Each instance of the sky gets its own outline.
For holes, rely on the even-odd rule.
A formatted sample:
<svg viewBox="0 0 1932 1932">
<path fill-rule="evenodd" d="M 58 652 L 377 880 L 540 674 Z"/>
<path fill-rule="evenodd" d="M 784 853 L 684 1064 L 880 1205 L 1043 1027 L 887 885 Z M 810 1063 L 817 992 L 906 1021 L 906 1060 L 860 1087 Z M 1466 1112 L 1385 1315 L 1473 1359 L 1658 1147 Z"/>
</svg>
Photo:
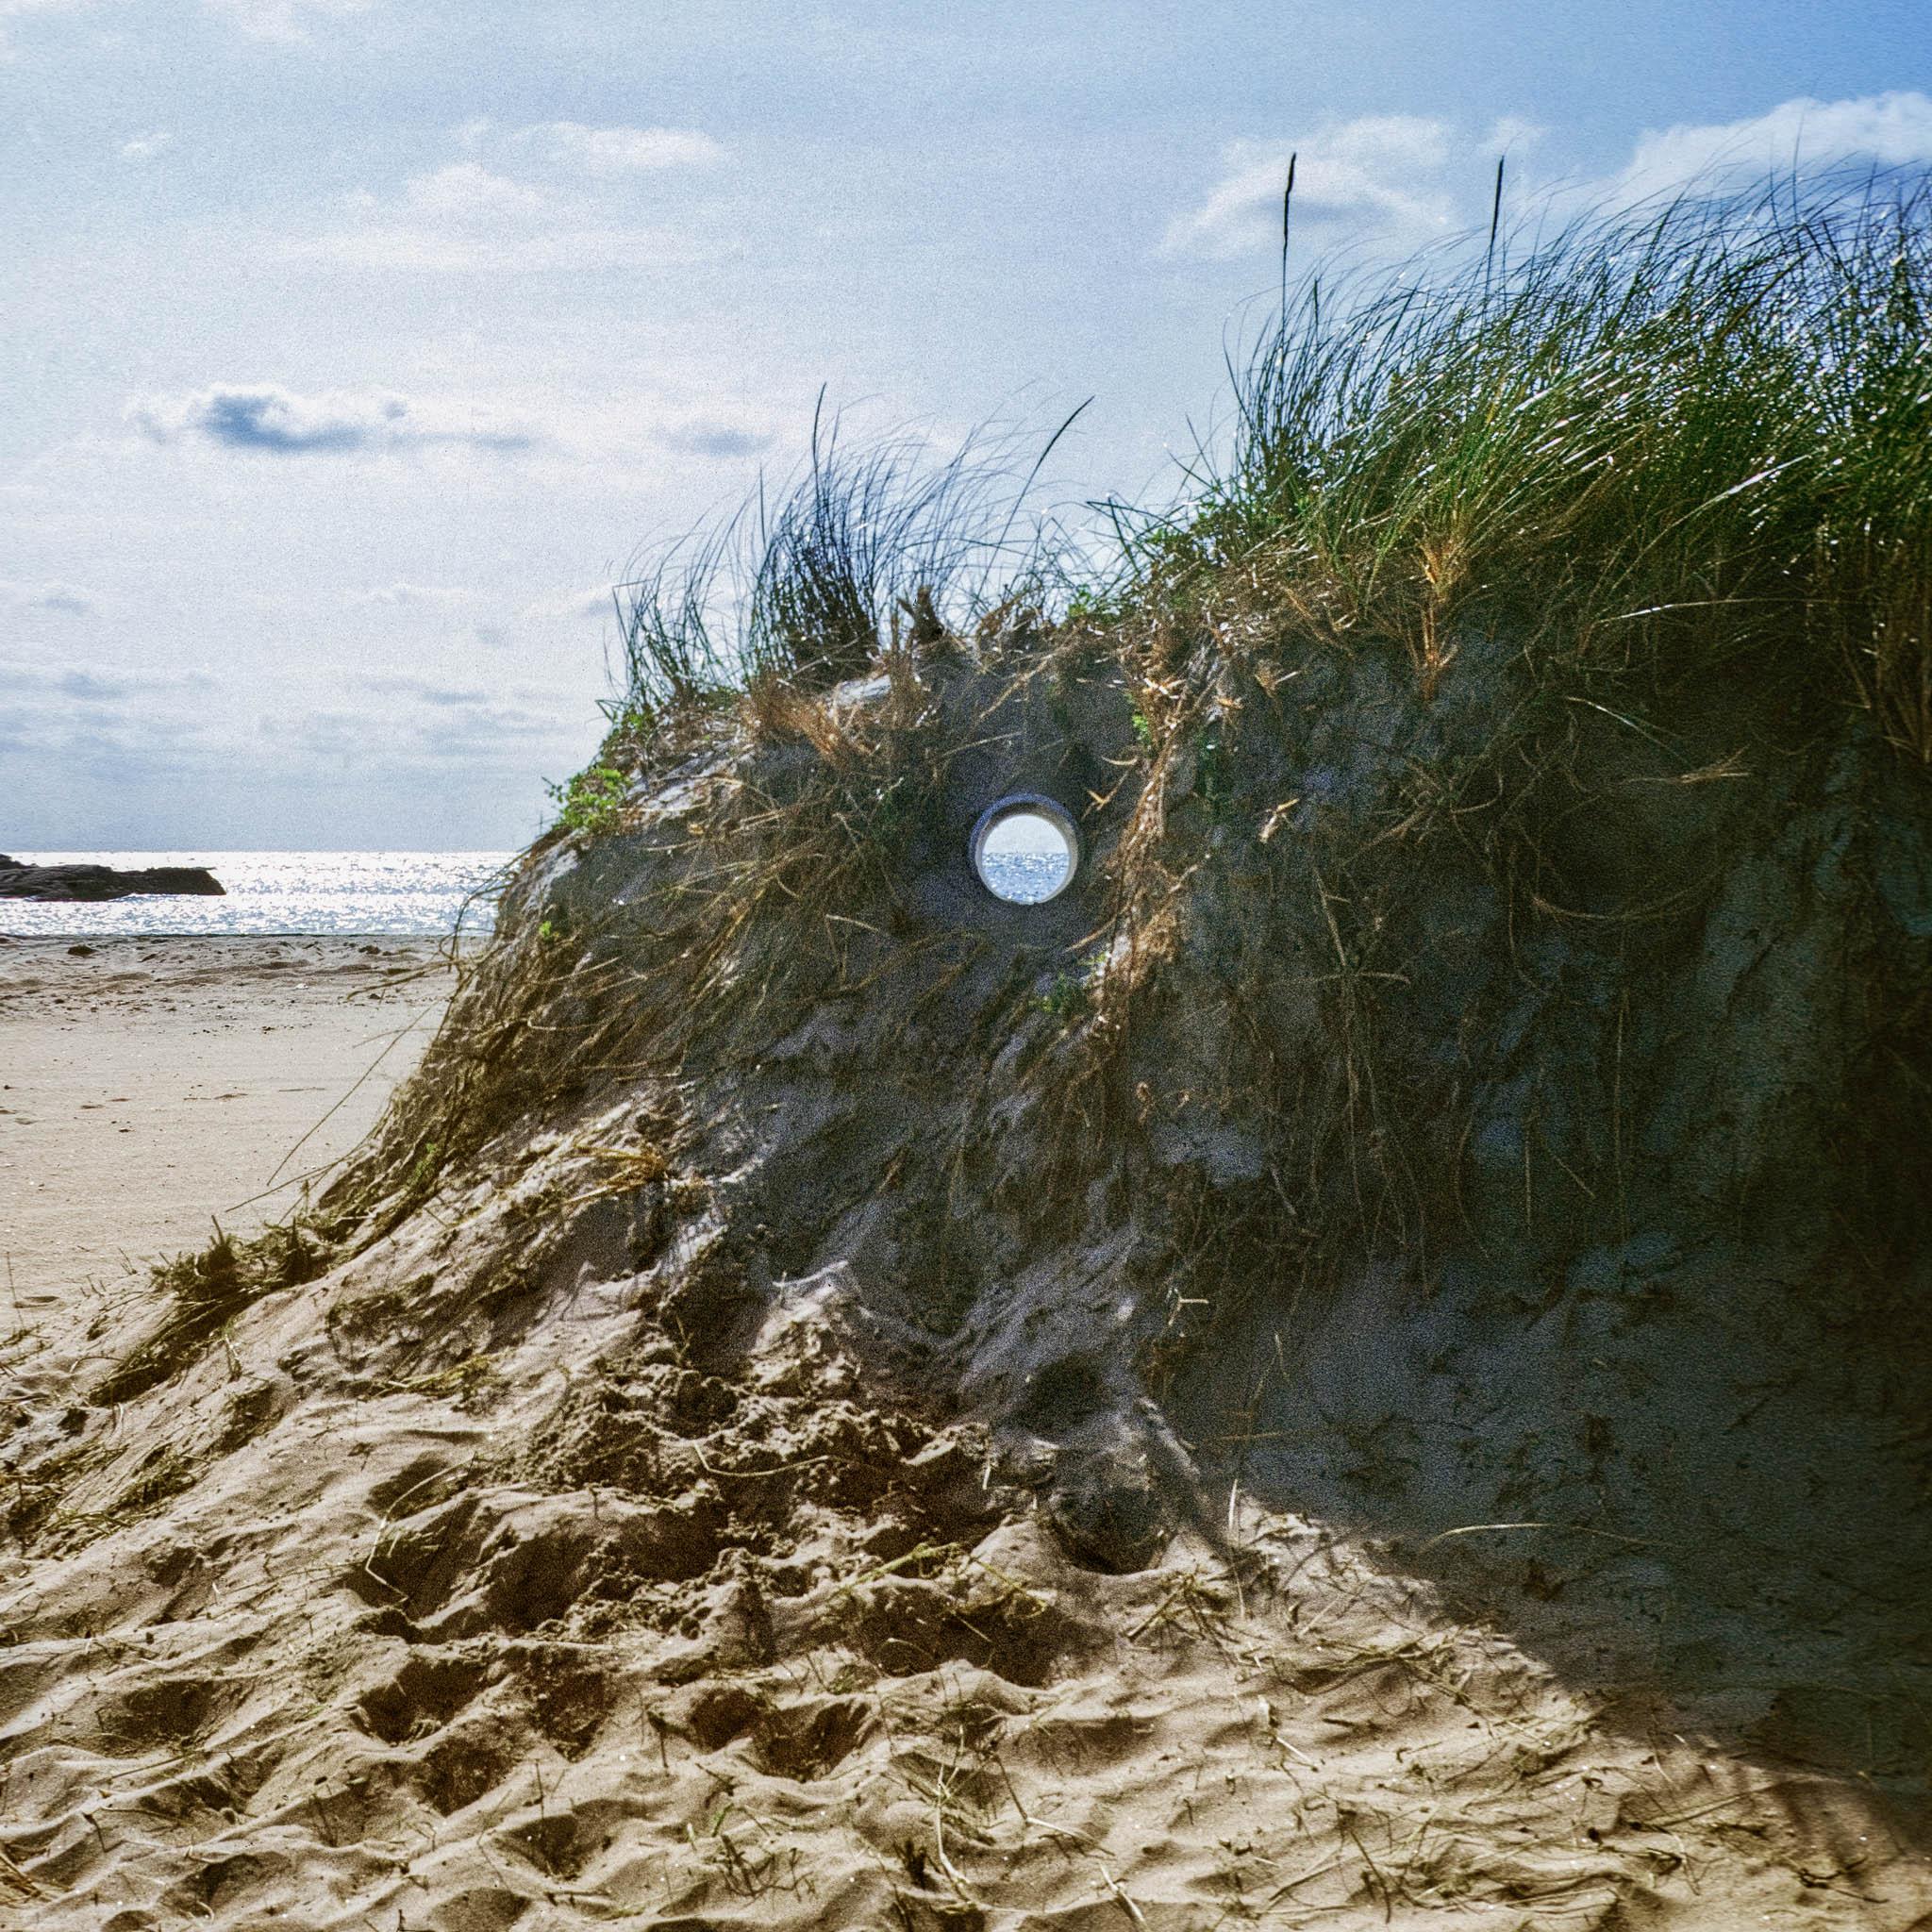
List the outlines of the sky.
<svg viewBox="0 0 1932 1932">
<path fill-rule="evenodd" d="M 1688 178 L 1850 161 L 1932 163 L 1932 8 L 1922 0 L 1355 0 L 792 5 L 786 0 L 0 0 L 0 849 L 508 848 L 541 827 L 547 794 L 596 748 L 614 582 L 631 560 L 796 469 L 821 391 L 857 435 L 908 430 L 947 450 L 980 425 L 1038 441 L 1091 396 L 1041 480 L 1046 508 L 1174 495 L 1177 463 L 1224 421 L 1227 348 L 1252 337 L 1276 288 L 1280 179 L 1296 152 L 1295 254 L 1392 258 L 1485 221 L 1499 153 L 1518 214 L 1543 195 L 1633 198 Z"/>
</svg>

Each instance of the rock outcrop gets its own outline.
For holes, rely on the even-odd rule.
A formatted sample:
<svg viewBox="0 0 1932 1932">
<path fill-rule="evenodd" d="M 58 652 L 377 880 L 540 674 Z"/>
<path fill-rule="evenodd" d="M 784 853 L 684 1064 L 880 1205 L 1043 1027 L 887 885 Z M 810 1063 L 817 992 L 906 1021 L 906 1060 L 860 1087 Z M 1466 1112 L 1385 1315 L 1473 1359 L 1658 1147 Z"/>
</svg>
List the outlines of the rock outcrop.
<svg viewBox="0 0 1932 1932">
<path fill-rule="evenodd" d="M 153 894 L 193 895 L 224 895 L 225 890 L 208 870 L 199 867 L 160 867 L 122 871 L 97 864 L 35 865 L 24 863 L 0 853 L 0 897 L 50 902 L 93 902 Z"/>
</svg>

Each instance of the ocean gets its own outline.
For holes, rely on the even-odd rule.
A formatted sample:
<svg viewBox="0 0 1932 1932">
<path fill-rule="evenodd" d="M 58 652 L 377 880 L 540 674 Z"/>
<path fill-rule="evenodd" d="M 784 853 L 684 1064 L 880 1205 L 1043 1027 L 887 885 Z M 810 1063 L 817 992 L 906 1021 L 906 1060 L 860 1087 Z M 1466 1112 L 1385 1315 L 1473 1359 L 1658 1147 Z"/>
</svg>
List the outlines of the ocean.
<svg viewBox="0 0 1932 1932">
<path fill-rule="evenodd" d="M 492 909 L 488 896 L 476 896 L 513 855 L 506 852 L 221 852 L 35 851 L 10 851 L 25 863 L 101 863 L 119 869 L 169 865 L 206 866 L 226 889 L 226 896 L 148 895 L 108 902 L 48 904 L 0 898 L 0 934 L 22 937 L 326 934 L 448 935 L 460 921 L 464 934 L 488 932 Z"/>
</svg>

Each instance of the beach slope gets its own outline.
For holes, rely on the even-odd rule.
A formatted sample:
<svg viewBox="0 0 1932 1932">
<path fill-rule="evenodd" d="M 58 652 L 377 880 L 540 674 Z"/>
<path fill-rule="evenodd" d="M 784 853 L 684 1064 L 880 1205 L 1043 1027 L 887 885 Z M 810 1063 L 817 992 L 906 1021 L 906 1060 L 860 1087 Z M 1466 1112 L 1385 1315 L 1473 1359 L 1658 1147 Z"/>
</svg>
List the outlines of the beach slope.
<svg viewBox="0 0 1932 1932">
<path fill-rule="evenodd" d="M 315 1176 L 359 1141 L 435 1029 L 452 977 L 432 940 L 363 937 L 12 939 L 0 941 L 0 1282 L 10 1296 L 4 1313 L 66 1355 L 75 1332 L 145 1288 L 150 1263 L 207 1243 L 215 1222 L 240 1235 L 299 1205 L 301 1176 Z"/>
</svg>

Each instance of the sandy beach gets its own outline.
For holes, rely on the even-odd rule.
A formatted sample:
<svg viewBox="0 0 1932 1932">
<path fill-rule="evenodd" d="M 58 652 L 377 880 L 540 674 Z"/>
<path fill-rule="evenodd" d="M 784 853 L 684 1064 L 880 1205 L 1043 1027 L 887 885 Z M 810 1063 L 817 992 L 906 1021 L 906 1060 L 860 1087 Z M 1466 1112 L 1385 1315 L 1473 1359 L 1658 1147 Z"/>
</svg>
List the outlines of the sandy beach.
<svg viewBox="0 0 1932 1932">
<path fill-rule="evenodd" d="M 212 1220 L 240 1234 L 288 1212 L 328 1166 L 357 1144 L 433 1032 L 453 979 L 433 940 L 375 937 L 0 939 L 0 1269 L 14 1315 L 54 1342 L 74 1316 L 144 1282 L 150 1262 L 206 1243 Z"/>
<path fill-rule="evenodd" d="M 1618 783 L 1690 851 L 1724 850 L 1699 814 L 1728 810 L 1735 917 L 1700 916 L 1662 957 L 1574 944 L 1559 989 L 1513 970 L 1509 897 L 1385 840 L 1362 891 L 1443 984 L 1366 1062 L 1441 1108 L 1401 1126 L 1463 1182 L 1451 1267 L 1398 1278 L 1365 1226 L 1339 1235 L 1304 1293 L 1314 1213 L 1348 1209 L 1352 1164 L 1296 1140 L 1309 1117 L 1343 1132 L 1355 1011 L 1309 996 L 1338 919 L 1312 838 L 1139 927 L 1163 975 L 1159 1002 L 1050 975 L 1105 917 L 1141 805 L 1090 821 L 1080 874 L 1038 908 L 971 898 L 959 855 L 1002 772 L 969 764 L 981 746 L 1026 743 L 1043 772 L 1105 770 L 1137 742 L 1124 686 L 1084 701 L 947 649 L 929 659 L 938 841 L 851 868 L 852 813 L 896 768 L 847 737 L 859 696 L 818 698 L 802 740 L 720 717 L 705 774 L 642 772 L 627 827 L 541 841 L 498 898 L 493 937 L 339 1217 L 240 1249 L 204 1242 L 210 1209 L 240 1232 L 267 1185 L 347 1147 L 422 1042 L 446 986 L 425 943 L 240 942 L 6 951 L 5 1152 L 34 1307 L 0 1351 L 7 1539 L 0 1540 L 0 1924 L 30 1932 L 558 1931 L 623 1922 L 675 1932 L 1229 1932 L 1233 1926 L 1523 1932 L 1923 1932 L 1930 1924 L 1923 1315 L 1831 1245 L 1839 1213 L 1892 1223 L 1814 1156 L 1857 1057 L 1825 1026 L 1800 1033 L 1872 915 L 1856 869 L 1820 883 L 1815 853 L 1849 849 L 1863 801 L 1783 781 L 1782 808 Z M 1381 823 L 1405 776 L 1357 758 L 1376 674 L 1308 644 L 1296 674 L 1320 720 L 1255 751 L 1241 822 L 1351 768 L 1358 833 Z M 1636 1139 L 1506 1140 L 1520 1033 L 1580 1124 L 1621 1040 L 1646 1080 Z M 1747 1223 L 1704 1191 L 1714 1141 L 1791 1215 Z M 1208 865 L 1223 805 L 1176 803 L 1160 880 Z M 1716 1131 L 1770 1065 L 1804 1086 L 1754 1136 Z M 1768 893 L 1801 859 L 1805 913 L 1767 957 Z M 1292 1052 L 1304 1087 L 1264 1086 L 1256 1040 Z M 1924 944 L 1906 931 L 1889 984 L 1916 1000 Z M 1451 1131 L 1452 1064 L 1490 1096 Z M 158 1291 L 142 1254 L 202 1247 Z M 802 742 L 836 750 L 797 794 Z"/>
</svg>

